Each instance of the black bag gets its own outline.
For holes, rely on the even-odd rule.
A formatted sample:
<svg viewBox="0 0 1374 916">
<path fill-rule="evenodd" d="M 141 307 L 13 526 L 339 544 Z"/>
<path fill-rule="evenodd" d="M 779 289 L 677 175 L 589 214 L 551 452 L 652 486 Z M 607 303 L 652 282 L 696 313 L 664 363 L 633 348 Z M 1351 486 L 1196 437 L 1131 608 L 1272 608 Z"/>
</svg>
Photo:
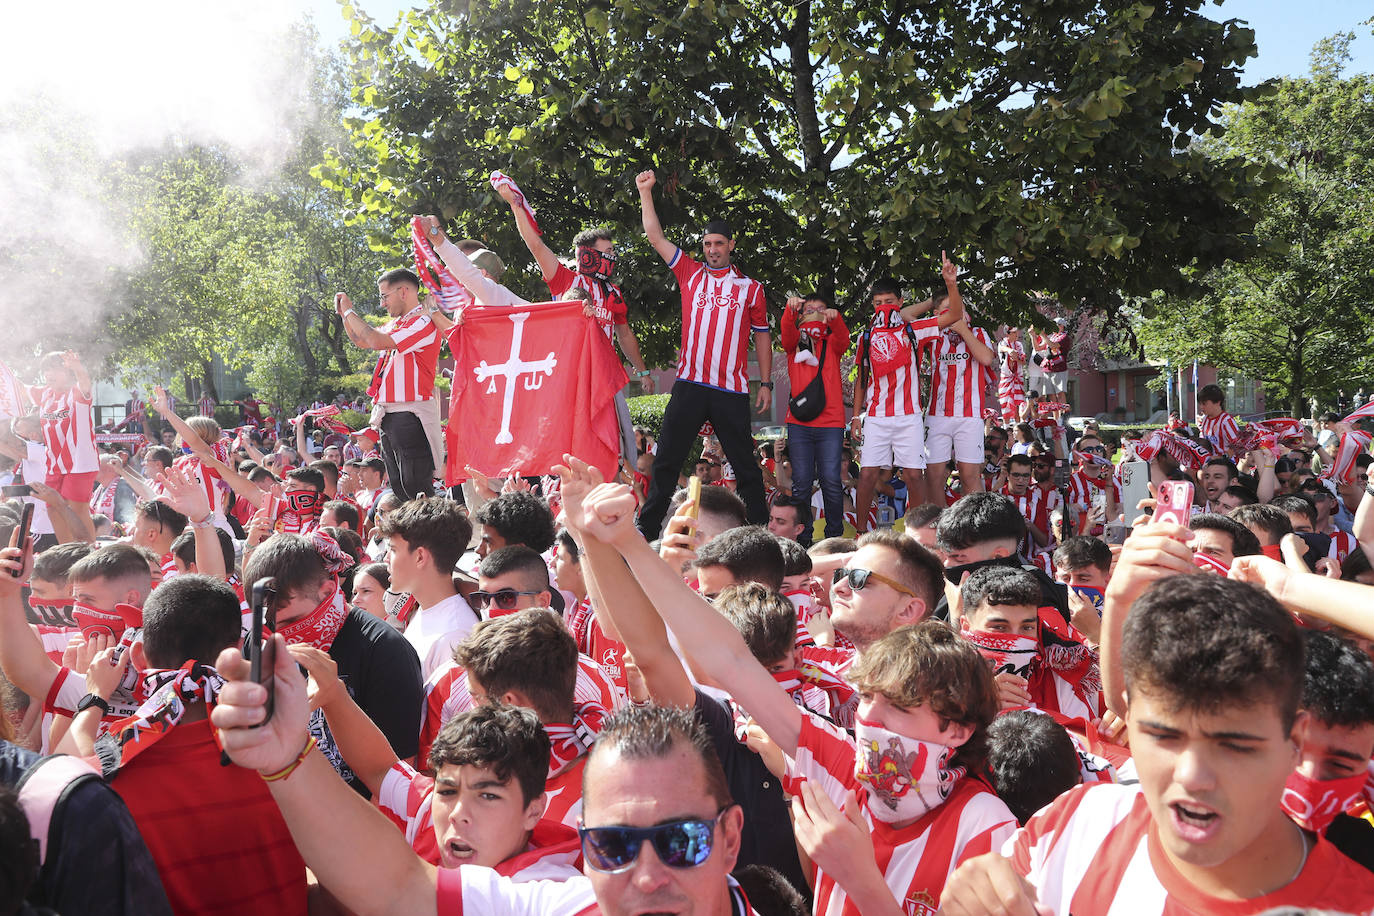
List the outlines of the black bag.
<svg viewBox="0 0 1374 916">
<path fill-rule="evenodd" d="M 793 418 L 800 422 L 809 422 L 817 418 L 826 406 L 825 390 L 822 372 L 824 365 L 828 341 L 822 339 L 816 375 L 801 392 L 790 399 L 788 405 Z"/>
</svg>

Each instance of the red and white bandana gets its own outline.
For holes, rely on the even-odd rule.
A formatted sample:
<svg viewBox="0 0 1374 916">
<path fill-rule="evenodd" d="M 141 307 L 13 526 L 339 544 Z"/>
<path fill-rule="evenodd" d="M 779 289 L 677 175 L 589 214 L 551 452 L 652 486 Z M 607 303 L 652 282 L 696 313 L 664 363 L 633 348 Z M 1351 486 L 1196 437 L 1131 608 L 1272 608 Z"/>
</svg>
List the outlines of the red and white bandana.
<svg viewBox="0 0 1374 916">
<path fill-rule="evenodd" d="M 542 235 L 542 231 L 538 225 L 534 211 L 527 201 L 526 197 L 513 180 L 497 169 L 491 173 L 489 181 L 494 189 L 498 189 L 503 186 L 508 187 L 515 193 L 516 205 L 522 208 L 537 234 Z"/>
<path fill-rule="evenodd" d="M 577 705 L 574 710 L 572 724 L 545 724 L 544 728 L 552 742 L 549 771 L 550 778 L 563 772 L 570 764 L 589 751 L 601 729 L 607 714 L 607 710 L 598 703 L 586 702 Z"/>
<path fill-rule="evenodd" d="M 97 634 L 109 635 L 118 638 L 129 628 L 142 627 L 142 609 L 128 604 L 118 604 L 113 611 L 104 611 L 77 601 L 72 604 L 72 613 L 76 626 L 80 627 L 83 636 L 88 639 Z"/>
<path fill-rule="evenodd" d="M 333 582 L 328 596 L 308 615 L 277 628 L 288 644 L 308 644 L 323 651 L 328 652 L 347 617 L 347 607 L 343 593 L 337 582 Z"/>
<path fill-rule="evenodd" d="M 860 719 L 855 722 L 856 757 L 856 779 L 867 788 L 866 806 L 874 819 L 889 824 L 916 819 L 943 803 L 966 772 L 965 768 L 947 766 L 956 749 L 945 745 L 904 736 Z"/>
<path fill-rule="evenodd" d="M 163 737 L 182 720 L 189 706 L 203 702 L 212 708 L 216 696 L 224 683 L 223 678 L 210 666 L 191 660 L 178 669 L 148 669 L 143 672 L 143 686 L 146 698 L 133 715 L 110 724 L 109 733 L 118 741 L 121 752 L 119 766 L 124 766 Z"/>
<path fill-rule="evenodd" d="M 424 286 L 437 300 L 441 309 L 447 313 L 461 310 L 473 304 L 474 297 L 457 279 L 434 250 L 427 235 L 428 227 L 423 218 L 418 216 L 412 219 L 411 234 L 415 258 L 416 273 Z"/>
<path fill-rule="evenodd" d="M 960 634 L 976 646 L 981 655 L 992 663 L 994 676 L 1006 672 L 1029 680 L 1032 667 L 1040 654 L 1040 640 L 1032 637 L 970 629 L 965 622 Z"/>
</svg>

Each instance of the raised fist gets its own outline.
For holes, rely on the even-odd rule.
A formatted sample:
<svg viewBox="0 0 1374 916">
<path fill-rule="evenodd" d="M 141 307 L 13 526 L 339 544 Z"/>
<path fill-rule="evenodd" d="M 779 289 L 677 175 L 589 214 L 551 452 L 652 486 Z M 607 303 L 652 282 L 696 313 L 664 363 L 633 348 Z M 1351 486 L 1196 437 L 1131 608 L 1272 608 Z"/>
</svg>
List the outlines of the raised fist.
<svg viewBox="0 0 1374 916">
<path fill-rule="evenodd" d="M 656 183 L 656 176 L 654 171 L 651 169 L 640 172 L 637 176 L 635 180 L 637 188 L 642 192 L 653 188 Z"/>
</svg>

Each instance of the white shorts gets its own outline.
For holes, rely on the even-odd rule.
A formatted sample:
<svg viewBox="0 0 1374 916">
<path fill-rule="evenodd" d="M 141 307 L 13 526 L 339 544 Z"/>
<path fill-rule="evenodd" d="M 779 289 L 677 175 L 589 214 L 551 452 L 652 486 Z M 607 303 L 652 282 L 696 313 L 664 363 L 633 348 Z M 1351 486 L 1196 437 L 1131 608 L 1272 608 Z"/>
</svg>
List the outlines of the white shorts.
<svg viewBox="0 0 1374 916">
<path fill-rule="evenodd" d="M 922 417 L 918 415 L 907 416 L 881 417 L 866 416 L 863 422 L 863 438 L 860 455 L 860 467 L 897 467 L 923 470 L 926 466 Z"/>
<path fill-rule="evenodd" d="M 984 445 L 984 421 L 979 417 L 957 417 L 927 416 L 925 420 L 926 428 L 926 446 L 927 460 L 932 464 L 943 464 L 949 461 L 952 454 L 957 463 L 981 465 L 985 460 Z"/>
</svg>

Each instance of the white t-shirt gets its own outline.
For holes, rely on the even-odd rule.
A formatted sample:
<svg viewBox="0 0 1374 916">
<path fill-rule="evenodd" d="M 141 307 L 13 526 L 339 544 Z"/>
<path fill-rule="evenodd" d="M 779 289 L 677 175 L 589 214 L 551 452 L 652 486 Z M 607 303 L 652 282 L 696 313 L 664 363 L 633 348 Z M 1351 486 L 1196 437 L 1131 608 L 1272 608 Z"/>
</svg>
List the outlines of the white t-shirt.
<svg viewBox="0 0 1374 916">
<path fill-rule="evenodd" d="M 422 665 L 422 675 L 426 680 L 436 670 L 451 660 L 453 647 L 462 641 L 477 624 L 478 618 L 460 594 L 455 594 L 429 608 L 420 608 L 409 620 L 403 635 L 415 649 Z"/>
</svg>

